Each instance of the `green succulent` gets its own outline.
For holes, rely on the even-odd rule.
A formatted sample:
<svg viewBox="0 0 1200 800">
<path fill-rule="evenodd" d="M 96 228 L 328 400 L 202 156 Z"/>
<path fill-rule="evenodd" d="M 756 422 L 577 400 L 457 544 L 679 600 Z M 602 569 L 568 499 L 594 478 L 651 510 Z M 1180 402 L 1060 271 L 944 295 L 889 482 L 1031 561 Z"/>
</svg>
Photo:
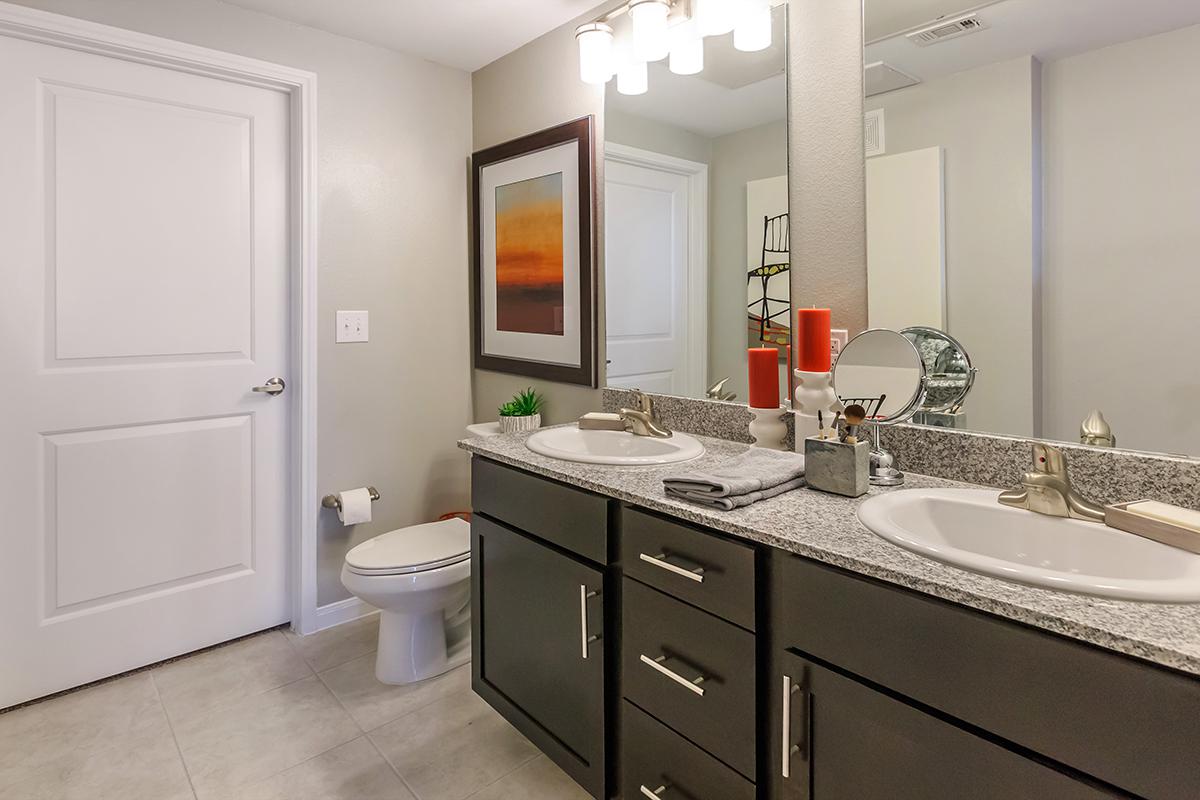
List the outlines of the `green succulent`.
<svg viewBox="0 0 1200 800">
<path fill-rule="evenodd" d="M 544 403 L 544 398 L 530 387 L 516 395 L 509 401 L 499 408 L 499 415 L 503 417 L 530 416 L 540 413 Z"/>
</svg>

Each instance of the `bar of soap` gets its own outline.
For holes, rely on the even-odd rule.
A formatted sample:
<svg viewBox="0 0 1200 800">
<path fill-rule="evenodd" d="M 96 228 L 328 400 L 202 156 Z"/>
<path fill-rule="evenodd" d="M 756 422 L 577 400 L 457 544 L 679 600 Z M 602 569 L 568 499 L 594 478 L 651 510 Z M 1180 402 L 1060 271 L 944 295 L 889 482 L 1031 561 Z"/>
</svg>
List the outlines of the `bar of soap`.
<svg viewBox="0 0 1200 800">
<path fill-rule="evenodd" d="M 1200 512 L 1151 500 L 1147 500 L 1129 504 L 1124 508 L 1128 512 L 1139 516 L 1174 525 L 1200 534 Z"/>
<path fill-rule="evenodd" d="M 594 430 L 625 431 L 625 422 L 619 413 L 589 412 L 580 417 L 577 424 L 581 430 Z"/>
<path fill-rule="evenodd" d="M 621 417 L 618 413 L 596 412 L 587 412 L 579 420 L 600 421 L 621 421 Z"/>
</svg>

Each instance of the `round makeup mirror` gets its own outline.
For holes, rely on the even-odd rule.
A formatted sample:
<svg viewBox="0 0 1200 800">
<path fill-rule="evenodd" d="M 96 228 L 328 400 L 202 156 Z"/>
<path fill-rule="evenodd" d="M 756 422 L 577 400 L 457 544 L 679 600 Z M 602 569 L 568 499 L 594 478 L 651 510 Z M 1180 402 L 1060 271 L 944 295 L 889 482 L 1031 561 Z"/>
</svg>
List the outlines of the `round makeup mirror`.
<svg viewBox="0 0 1200 800">
<path fill-rule="evenodd" d="M 879 424 L 890 424 L 908 420 L 924 401 L 927 368 L 913 341 L 901 334 L 887 329 L 872 329 L 856 335 L 842 350 L 833 368 L 832 382 L 839 399 L 845 405 L 858 404 L 863 406 L 869 421 Z"/>
<path fill-rule="evenodd" d="M 927 387 L 926 396 L 920 411 L 931 414 L 958 414 L 974 384 L 977 372 L 965 347 L 957 340 L 944 331 L 924 326 L 912 326 L 901 331 L 916 347 L 921 356 L 927 370 Z"/>
<path fill-rule="evenodd" d="M 832 380 L 835 391 L 843 406 L 857 404 L 864 407 L 867 421 L 872 423 L 873 444 L 870 459 L 870 482 L 876 485 L 896 486 L 904 483 L 904 474 L 896 468 L 894 458 L 881 447 L 879 425 L 899 423 L 910 419 L 925 402 L 927 381 L 926 365 L 913 341 L 901 333 L 884 329 L 872 329 L 856 335 L 843 349 L 833 367 Z"/>
</svg>

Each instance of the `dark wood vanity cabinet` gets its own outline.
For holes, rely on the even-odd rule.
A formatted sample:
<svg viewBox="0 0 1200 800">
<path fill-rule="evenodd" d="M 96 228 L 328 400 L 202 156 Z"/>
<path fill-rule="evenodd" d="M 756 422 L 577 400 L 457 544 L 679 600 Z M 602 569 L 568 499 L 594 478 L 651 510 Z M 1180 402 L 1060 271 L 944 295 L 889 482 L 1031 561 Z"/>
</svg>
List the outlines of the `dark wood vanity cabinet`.
<svg viewBox="0 0 1200 800">
<path fill-rule="evenodd" d="M 540 485 L 535 478 L 477 459 L 474 468 L 475 510 L 472 520 L 472 561 L 473 689 L 595 797 L 604 797 L 606 774 L 606 608 L 604 563 L 593 563 L 560 545 L 572 542 L 586 524 L 566 527 L 558 515 L 567 506 L 582 514 L 598 514 L 601 527 L 600 549 L 603 553 L 607 500 L 553 484 Z M 507 486 L 515 479 L 535 491 L 549 489 L 556 511 L 547 514 L 527 505 L 529 491 L 495 493 L 496 486 Z M 527 531 L 510 524 L 515 519 L 535 530 Z"/>
<path fill-rule="evenodd" d="M 473 472 L 473 685 L 476 691 L 598 800 L 941 800 L 945 798 L 1081 800 L 1118 797 L 1178 800 L 1200 799 L 1200 679 L 774 549 L 742 541 L 476 457 Z"/>
</svg>

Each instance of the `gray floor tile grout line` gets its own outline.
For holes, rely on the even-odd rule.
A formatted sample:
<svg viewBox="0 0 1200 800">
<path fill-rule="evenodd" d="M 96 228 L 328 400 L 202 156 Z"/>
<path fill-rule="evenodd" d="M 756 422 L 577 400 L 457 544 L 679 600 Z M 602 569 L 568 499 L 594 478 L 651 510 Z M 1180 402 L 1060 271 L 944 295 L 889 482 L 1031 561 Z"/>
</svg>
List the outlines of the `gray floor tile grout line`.
<svg viewBox="0 0 1200 800">
<path fill-rule="evenodd" d="M 423 800 L 414 788 L 408 781 L 392 761 L 383 752 L 379 746 L 367 732 L 364 736 L 378 755 L 382 758 L 384 762 L 398 778 L 415 800 Z"/>
<path fill-rule="evenodd" d="M 186 759 L 184 757 L 176 735 L 174 729 L 174 725 L 162 699 L 153 671 L 148 674 L 158 702 L 168 726 L 179 760 L 193 797 L 198 800 L 198 795 L 195 788 Z"/>
<path fill-rule="evenodd" d="M 492 786 L 509 777 L 539 758 L 543 754 L 539 751 L 535 751 L 535 753 L 508 772 L 492 781 L 468 795 L 464 800 L 471 800 L 471 798 L 476 797 Z"/>
</svg>

